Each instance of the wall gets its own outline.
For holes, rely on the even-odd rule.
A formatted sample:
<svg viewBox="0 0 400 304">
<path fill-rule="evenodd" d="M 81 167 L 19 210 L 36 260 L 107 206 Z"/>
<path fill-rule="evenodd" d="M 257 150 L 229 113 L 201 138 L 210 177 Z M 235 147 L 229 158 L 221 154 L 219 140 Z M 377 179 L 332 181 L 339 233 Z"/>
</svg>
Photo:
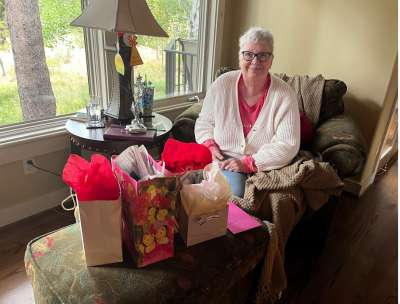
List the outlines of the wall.
<svg viewBox="0 0 400 304">
<path fill-rule="evenodd" d="M 326 78 L 337 78 L 345 81 L 348 86 L 348 92 L 345 98 L 346 109 L 361 127 L 368 142 L 371 143 L 385 96 L 397 52 L 397 0 L 353 0 L 349 1 L 341 0 L 336 1 L 324 0 L 252 0 L 248 1 L 236 0 L 227 0 L 226 16 L 224 31 L 224 45 L 223 54 L 226 54 L 222 62 L 237 67 L 237 57 L 238 51 L 237 42 L 240 35 L 251 26 L 258 25 L 270 29 L 275 37 L 275 57 L 271 72 L 285 72 L 289 74 L 307 74 L 312 75 L 321 74 Z"/>
<path fill-rule="evenodd" d="M 37 165 L 56 173 L 60 174 L 68 156 L 69 139 L 65 133 L 43 138 L 39 138 L 26 142 L 15 143 L 11 145 L 0 147 L 0 227 L 60 204 L 61 200 L 67 196 L 68 192 L 67 188 L 60 178 L 51 174 L 38 171 L 32 173 L 26 174 L 23 167 L 23 160 L 30 159 L 34 159 Z"/>
</svg>

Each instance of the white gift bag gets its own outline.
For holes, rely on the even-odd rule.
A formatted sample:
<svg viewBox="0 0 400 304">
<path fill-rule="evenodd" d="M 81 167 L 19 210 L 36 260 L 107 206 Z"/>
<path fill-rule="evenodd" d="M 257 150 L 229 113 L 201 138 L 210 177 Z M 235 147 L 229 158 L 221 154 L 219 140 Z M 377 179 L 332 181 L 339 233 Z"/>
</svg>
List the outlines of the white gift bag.
<svg viewBox="0 0 400 304">
<path fill-rule="evenodd" d="M 78 201 L 74 194 L 70 194 L 75 204 L 73 208 L 67 208 L 63 205 L 68 198 L 62 202 L 63 209 L 72 210 L 75 208 L 75 216 L 80 226 L 83 249 L 87 266 L 93 266 L 121 262 L 123 261 L 121 227 L 121 196 L 116 200 L 106 200 Z M 77 200 L 77 207 L 75 205 Z"/>
</svg>

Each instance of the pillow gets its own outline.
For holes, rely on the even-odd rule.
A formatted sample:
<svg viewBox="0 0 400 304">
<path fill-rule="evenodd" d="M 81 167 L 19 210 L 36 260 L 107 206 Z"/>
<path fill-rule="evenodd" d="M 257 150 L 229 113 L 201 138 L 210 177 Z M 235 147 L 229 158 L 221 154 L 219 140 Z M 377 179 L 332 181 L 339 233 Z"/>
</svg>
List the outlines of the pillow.
<svg viewBox="0 0 400 304">
<path fill-rule="evenodd" d="M 310 121 L 304 112 L 300 112 L 300 123 L 301 143 L 301 148 L 308 146 L 311 142 L 313 138 L 313 129 L 312 125 Z"/>
</svg>

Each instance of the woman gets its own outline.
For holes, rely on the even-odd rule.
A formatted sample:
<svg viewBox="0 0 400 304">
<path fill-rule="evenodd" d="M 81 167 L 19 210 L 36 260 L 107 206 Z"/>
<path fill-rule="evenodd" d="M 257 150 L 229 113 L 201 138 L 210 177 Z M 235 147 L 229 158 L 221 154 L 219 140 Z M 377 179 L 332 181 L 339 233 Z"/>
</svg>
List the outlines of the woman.
<svg viewBox="0 0 400 304">
<path fill-rule="evenodd" d="M 196 141 L 203 144 L 209 148 L 214 159 L 218 160 L 231 185 L 233 193 L 239 197 L 243 197 L 246 174 L 280 168 L 288 164 L 298 152 L 300 144 L 300 120 L 296 94 L 286 83 L 269 73 L 273 60 L 273 37 L 270 32 L 261 28 L 255 27 L 250 29 L 239 39 L 239 62 L 240 70 L 228 72 L 222 75 L 212 84 L 207 92 L 201 112 L 195 126 Z"/>
</svg>

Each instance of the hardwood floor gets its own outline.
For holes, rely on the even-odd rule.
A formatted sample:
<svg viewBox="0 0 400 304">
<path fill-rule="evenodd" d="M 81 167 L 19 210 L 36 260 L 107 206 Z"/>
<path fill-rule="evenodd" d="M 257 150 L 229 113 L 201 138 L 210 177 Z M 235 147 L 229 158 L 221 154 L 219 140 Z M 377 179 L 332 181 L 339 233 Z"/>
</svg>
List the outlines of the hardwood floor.
<svg viewBox="0 0 400 304">
<path fill-rule="evenodd" d="M 385 175 L 378 176 L 374 184 L 360 199 L 346 194 L 342 195 L 335 210 L 331 226 L 322 251 L 318 256 L 311 250 L 300 250 L 295 254 L 293 250 L 287 260 L 288 278 L 288 291 L 282 302 L 292 304 L 310 303 L 373 304 L 383 303 L 387 304 L 398 303 L 398 208 L 398 167 L 396 162 Z M 297 269 L 303 269 L 301 274 L 293 274 Z"/>
<path fill-rule="evenodd" d="M 337 203 L 332 223 L 322 251 L 318 253 L 318 248 L 302 248 L 300 243 L 287 258 L 289 288 L 281 302 L 291 304 L 314 304 L 347 303 L 358 304 L 381 303 L 388 304 L 397 303 L 398 228 L 397 193 L 397 161 L 387 173 L 379 177 L 371 188 L 359 199 L 345 193 Z M 26 244 L 35 237 L 74 222 L 73 213 L 56 208 L 0 229 L 0 303 L 34 303 L 32 290 L 25 274 L 23 260 Z"/>
<path fill-rule="evenodd" d="M 24 255 L 27 243 L 34 238 L 48 232 L 70 224 L 74 222 L 73 212 L 67 212 L 58 207 L 12 224 L 0 229 L 0 304 L 25 304 L 34 303 L 33 292 L 29 280 L 26 275 L 24 265 Z"/>
</svg>

